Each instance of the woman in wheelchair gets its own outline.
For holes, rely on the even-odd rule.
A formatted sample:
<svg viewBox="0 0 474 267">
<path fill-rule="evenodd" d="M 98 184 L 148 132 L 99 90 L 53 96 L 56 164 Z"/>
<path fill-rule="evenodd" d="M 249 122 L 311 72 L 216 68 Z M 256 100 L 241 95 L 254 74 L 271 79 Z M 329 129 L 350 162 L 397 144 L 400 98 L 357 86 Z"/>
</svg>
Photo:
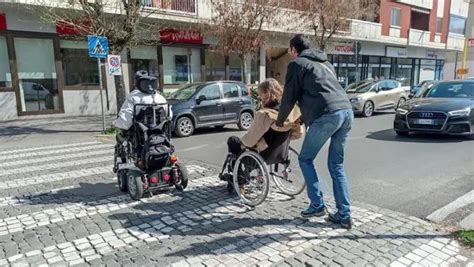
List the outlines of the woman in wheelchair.
<svg viewBox="0 0 474 267">
<path fill-rule="evenodd" d="M 241 138 L 234 136 L 229 137 L 227 142 L 228 146 L 228 154 L 220 175 L 220 179 L 232 183 L 232 176 L 234 163 L 240 154 L 247 149 L 255 151 L 261 155 L 267 164 L 272 164 L 279 163 L 285 159 L 288 152 L 289 141 L 295 139 L 302 137 L 302 128 L 300 120 L 301 113 L 296 105 L 288 117 L 282 128 L 274 125 L 278 115 L 283 89 L 276 79 L 270 78 L 262 82 L 258 88 L 258 93 L 262 103 L 262 108 L 256 112 L 254 120 L 246 134 Z M 224 172 L 227 167 L 227 173 Z"/>
</svg>

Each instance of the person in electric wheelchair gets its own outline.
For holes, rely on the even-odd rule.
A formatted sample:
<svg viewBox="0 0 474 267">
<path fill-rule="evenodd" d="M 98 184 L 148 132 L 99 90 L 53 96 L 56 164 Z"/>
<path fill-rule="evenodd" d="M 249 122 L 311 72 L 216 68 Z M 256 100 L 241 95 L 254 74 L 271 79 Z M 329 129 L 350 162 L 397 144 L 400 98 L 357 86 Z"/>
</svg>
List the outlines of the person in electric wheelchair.
<svg viewBox="0 0 474 267">
<path fill-rule="evenodd" d="M 256 112 L 254 120 L 247 132 L 242 138 L 234 136 L 229 137 L 227 141 L 228 149 L 228 155 L 223 165 L 222 171 L 219 175 L 220 179 L 228 182 L 228 190 L 232 192 L 233 170 L 235 162 L 239 155 L 248 149 L 257 152 L 265 161 L 268 165 L 280 163 L 287 160 L 290 140 L 299 139 L 302 135 L 302 128 L 300 118 L 301 114 L 299 109 L 296 105 L 281 128 L 274 125 L 278 115 L 283 90 L 278 81 L 272 78 L 268 78 L 258 86 L 258 90 L 259 96 L 262 102 L 262 108 Z M 239 185 L 246 182 L 239 180 Z"/>
<path fill-rule="evenodd" d="M 157 92 L 158 85 L 157 78 L 148 76 L 146 72 L 137 72 L 135 79 L 135 90 L 130 93 L 124 103 L 114 124 L 120 130 L 117 134 L 117 144 L 115 149 L 114 166 L 114 171 L 117 175 L 119 189 L 124 192 L 128 191 L 132 199 L 139 199 L 145 193 L 152 194 L 153 191 L 174 185 L 179 190 L 183 190 L 187 185 L 187 174 L 186 167 L 181 163 L 177 161 L 177 157 L 173 155 L 174 147 L 171 142 L 171 110 L 164 97 Z"/>
</svg>

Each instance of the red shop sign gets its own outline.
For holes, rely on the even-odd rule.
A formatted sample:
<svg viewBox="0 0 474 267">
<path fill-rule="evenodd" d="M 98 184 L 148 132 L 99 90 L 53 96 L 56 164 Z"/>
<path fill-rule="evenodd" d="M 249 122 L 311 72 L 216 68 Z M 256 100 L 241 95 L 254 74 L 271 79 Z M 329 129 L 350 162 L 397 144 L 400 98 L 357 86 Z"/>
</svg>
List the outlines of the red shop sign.
<svg viewBox="0 0 474 267">
<path fill-rule="evenodd" d="M 160 30 L 160 42 L 163 43 L 183 43 L 198 44 L 202 44 L 203 42 L 203 37 L 199 32 L 190 30 L 163 29 L 165 30 Z"/>
<path fill-rule="evenodd" d="M 0 13 L 0 30 L 7 30 L 7 28 L 6 15 L 4 13 Z"/>
<path fill-rule="evenodd" d="M 84 21 L 80 22 L 75 22 L 59 21 L 57 22 L 56 23 L 56 32 L 60 35 L 79 35 L 84 36 L 88 34 L 86 29 L 89 28 L 90 23 Z"/>
<path fill-rule="evenodd" d="M 335 51 L 339 54 L 354 54 L 353 44 L 344 44 L 342 45 L 335 45 Z"/>
</svg>

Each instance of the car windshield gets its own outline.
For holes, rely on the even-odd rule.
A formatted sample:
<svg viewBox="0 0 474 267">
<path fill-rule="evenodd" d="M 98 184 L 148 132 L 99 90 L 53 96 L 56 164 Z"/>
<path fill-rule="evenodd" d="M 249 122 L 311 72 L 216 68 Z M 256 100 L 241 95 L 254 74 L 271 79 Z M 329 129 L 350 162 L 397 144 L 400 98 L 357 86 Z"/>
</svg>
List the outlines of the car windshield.
<svg viewBox="0 0 474 267">
<path fill-rule="evenodd" d="M 474 82 L 448 82 L 446 83 L 441 83 L 434 86 L 428 93 L 427 97 L 440 98 L 469 98 L 474 97 Z"/>
<path fill-rule="evenodd" d="M 351 84 L 350 84 L 344 89 L 347 91 L 351 90 L 358 87 L 363 84 L 368 82 L 366 81 L 358 81 L 360 82 L 355 82 Z"/>
<path fill-rule="evenodd" d="M 365 93 L 369 91 L 375 84 L 375 82 L 365 82 L 354 88 L 348 88 L 346 92 L 349 93 Z"/>
<path fill-rule="evenodd" d="M 196 91 L 198 87 L 199 89 L 200 84 L 192 84 L 178 90 L 172 93 L 168 98 L 168 99 L 177 100 L 184 100 L 189 99 Z"/>
</svg>

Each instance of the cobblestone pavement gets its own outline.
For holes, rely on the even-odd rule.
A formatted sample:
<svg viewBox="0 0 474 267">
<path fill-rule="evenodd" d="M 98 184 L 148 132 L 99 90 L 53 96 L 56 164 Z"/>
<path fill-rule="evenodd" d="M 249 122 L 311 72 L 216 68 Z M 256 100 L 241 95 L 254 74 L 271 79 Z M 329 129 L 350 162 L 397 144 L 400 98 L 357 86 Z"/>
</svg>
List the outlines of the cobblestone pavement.
<svg viewBox="0 0 474 267">
<path fill-rule="evenodd" d="M 393 265 L 434 266 L 438 265 L 473 266 L 473 252 L 461 246 L 438 226 L 416 218 L 356 202 L 353 208 L 355 227 L 349 231 L 318 218 L 306 220 L 299 218 L 299 213 L 307 204 L 305 194 L 292 198 L 281 194 L 272 186 L 270 197 L 261 205 L 254 209 L 241 205 L 236 196 L 228 194 L 225 185 L 217 179 L 217 167 L 190 160 L 184 160 L 190 171 L 191 180 L 185 192 L 167 191 L 150 198 L 134 201 L 118 190 L 112 168 L 113 144 L 97 141 L 5 150 L 0 152 L 0 265 L 41 265 L 64 266 L 68 265 L 117 266 L 123 265 L 138 266 L 219 266 L 246 266 L 251 265 L 268 266 L 369 265 L 382 266 Z"/>
</svg>

